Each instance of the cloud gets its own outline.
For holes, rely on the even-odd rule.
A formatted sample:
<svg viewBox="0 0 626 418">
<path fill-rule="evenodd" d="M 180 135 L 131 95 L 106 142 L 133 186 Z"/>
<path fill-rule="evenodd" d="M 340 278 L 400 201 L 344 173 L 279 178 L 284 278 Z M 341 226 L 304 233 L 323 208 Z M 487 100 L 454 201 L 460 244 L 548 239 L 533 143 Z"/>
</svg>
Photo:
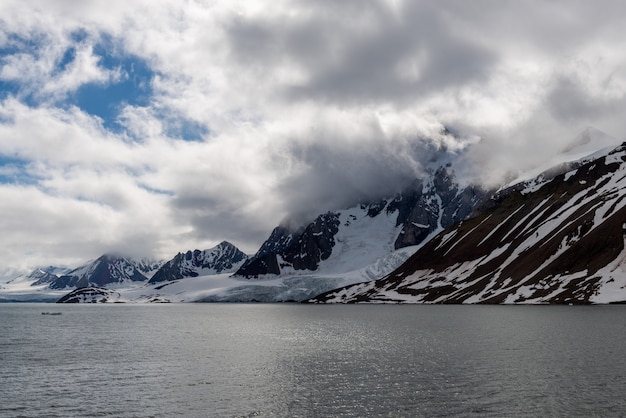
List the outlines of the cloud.
<svg viewBox="0 0 626 418">
<path fill-rule="evenodd" d="M 308 23 L 318 30 L 320 26 L 328 26 L 330 33 L 337 33 L 337 37 L 330 35 L 321 39 L 314 49 L 314 56 L 309 56 L 306 49 L 297 44 L 293 44 L 293 56 L 305 63 L 309 73 L 305 84 L 292 87 L 289 98 L 311 97 L 342 104 L 356 105 L 360 103 L 374 104 L 387 102 L 408 106 L 414 101 L 442 89 L 451 89 L 483 79 L 495 58 L 487 48 L 467 42 L 445 27 L 442 15 L 429 3 L 406 3 L 398 14 L 386 7 L 367 8 L 351 11 L 350 16 L 358 22 L 354 25 L 345 25 L 341 17 L 343 13 L 325 17 L 319 22 Z"/>
<path fill-rule="evenodd" d="M 68 264 L 113 249 L 171 257 L 176 251 L 211 246 L 226 238 L 252 253 L 275 225 L 288 216 L 310 216 L 363 199 L 375 199 L 404 187 L 442 148 L 455 153 L 471 147 L 464 173 L 474 180 L 497 184 L 510 169 L 524 169 L 548 159 L 589 124 L 621 137 L 626 128 L 622 112 L 626 90 L 626 42 L 623 38 L 625 8 L 621 2 L 608 0 L 599 7 L 583 0 L 540 3 L 376 0 L 366 1 L 276 1 L 272 2 L 143 0 L 131 2 L 105 1 L 3 1 L 0 5 L 0 193 L 2 201 L 0 234 L 11 238 L 11 248 L 1 252 L 0 264 L 12 268 L 59 262 Z M 98 110 L 94 91 L 108 109 Z M 446 127 L 461 134 L 455 137 L 446 133 Z"/>
<path fill-rule="evenodd" d="M 0 189 L 0 209 L 3 215 L 0 224 L 4 242 L 9 243 L 3 249 L 3 269 L 18 270 L 30 268 L 45 261 L 44 255 L 48 254 L 54 257 L 53 261 L 70 265 L 84 261 L 89 255 L 85 248 L 89 249 L 95 253 L 111 251 L 118 248 L 131 254 L 136 253 L 131 244 L 139 242 L 144 246 L 152 240 L 159 239 L 156 233 L 146 234 L 147 228 L 142 227 L 141 213 L 136 213 L 129 217 L 127 213 L 121 212 L 102 204 L 73 198 L 49 195 L 34 186 L 3 185 Z M 134 228 L 135 221 L 139 221 L 138 228 Z M 120 236 L 125 238 L 120 242 Z"/>
</svg>

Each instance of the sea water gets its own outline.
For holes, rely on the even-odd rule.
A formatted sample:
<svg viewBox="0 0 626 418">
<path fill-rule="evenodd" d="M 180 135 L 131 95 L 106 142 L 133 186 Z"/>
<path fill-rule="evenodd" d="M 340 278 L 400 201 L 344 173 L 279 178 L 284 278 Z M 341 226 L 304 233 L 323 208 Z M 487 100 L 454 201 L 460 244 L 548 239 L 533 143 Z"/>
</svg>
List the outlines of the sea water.
<svg viewBox="0 0 626 418">
<path fill-rule="evenodd" d="M 113 416 L 132 417 L 208 416 L 212 417 L 439 416 L 624 416 L 626 412 L 626 306 L 471 306 L 377 305 L 217 304 L 118 305 L 0 304 L 0 416 L 21 417 Z"/>
</svg>

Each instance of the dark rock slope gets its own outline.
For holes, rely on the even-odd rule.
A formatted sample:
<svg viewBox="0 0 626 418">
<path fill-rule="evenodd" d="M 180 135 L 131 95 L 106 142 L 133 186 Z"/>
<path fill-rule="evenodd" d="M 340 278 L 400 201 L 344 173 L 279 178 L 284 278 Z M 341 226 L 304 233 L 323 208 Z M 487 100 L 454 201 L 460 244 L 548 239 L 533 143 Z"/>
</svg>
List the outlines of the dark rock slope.
<svg viewBox="0 0 626 418">
<path fill-rule="evenodd" d="M 426 244 L 395 271 L 379 280 L 355 285 L 325 293 L 315 298 L 313 302 L 364 302 L 379 303 L 390 302 L 433 303 L 595 303 L 626 301 L 626 253 L 624 246 L 626 215 L 626 147 L 622 145 L 605 155 L 591 161 L 568 167 L 572 170 L 547 180 L 545 175 L 506 190 L 493 197 L 482 213 L 442 232 Z"/>
</svg>

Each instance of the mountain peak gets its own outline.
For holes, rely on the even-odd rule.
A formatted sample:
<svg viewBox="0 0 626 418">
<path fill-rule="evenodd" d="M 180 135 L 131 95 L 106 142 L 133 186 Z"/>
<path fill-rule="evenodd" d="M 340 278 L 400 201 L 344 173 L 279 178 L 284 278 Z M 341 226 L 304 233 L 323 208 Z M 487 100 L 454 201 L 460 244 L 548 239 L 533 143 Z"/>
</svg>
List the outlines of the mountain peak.
<svg viewBox="0 0 626 418">
<path fill-rule="evenodd" d="M 590 126 L 586 128 L 571 141 L 563 150 L 563 154 L 567 156 L 571 154 L 580 156 L 578 158 L 585 157 L 598 151 L 609 147 L 614 148 L 619 145 L 621 141 L 610 135 L 594 127 Z"/>
<path fill-rule="evenodd" d="M 225 241 L 222 241 L 214 247 L 212 248 L 236 248 L 236 246 L 228 241 L 224 240 Z"/>
<path fill-rule="evenodd" d="M 196 277 L 202 275 L 225 273 L 229 273 L 234 271 L 240 267 L 243 262 L 247 259 L 247 255 L 242 252 L 235 246 L 227 241 L 223 241 L 214 247 L 206 250 L 196 250 L 179 253 L 171 260 L 162 265 L 160 269 L 150 279 L 149 283 L 157 283 L 165 281 L 170 281 L 182 279 L 186 277 Z"/>
<path fill-rule="evenodd" d="M 95 260 L 83 266 L 77 268 L 51 282 L 50 287 L 56 289 L 72 287 L 103 286 L 112 283 L 119 283 L 131 281 L 143 281 L 147 279 L 136 267 L 133 263 L 123 256 L 110 254 L 104 254 Z"/>
<path fill-rule="evenodd" d="M 546 173 L 550 172 L 552 176 L 562 173 L 587 162 L 607 155 L 623 142 L 615 138 L 594 127 L 587 127 L 575 137 L 567 143 L 567 146 L 559 153 L 533 167 L 521 172 L 519 172 L 511 176 L 506 183 L 501 186 L 500 190 L 528 181 Z"/>
</svg>

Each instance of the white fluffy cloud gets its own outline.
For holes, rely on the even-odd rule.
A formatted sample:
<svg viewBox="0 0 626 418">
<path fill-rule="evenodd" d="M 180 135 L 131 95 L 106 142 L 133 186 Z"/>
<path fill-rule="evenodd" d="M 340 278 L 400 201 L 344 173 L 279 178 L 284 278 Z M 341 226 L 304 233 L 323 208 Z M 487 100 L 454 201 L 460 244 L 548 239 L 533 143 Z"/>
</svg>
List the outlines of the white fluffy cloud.
<svg viewBox="0 0 626 418">
<path fill-rule="evenodd" d="M 495 182 L 511 167 L 524 168 L 550 156 L 589 124 L 622 137 L 626 122 L 622 115 L 626 95 L 626 42 L 622 36 L 626 9 L 620 1 L 605 0 L 599 5 L 580 0 L 544 2 L 488 1 L 282 1 L 264 2 L 187 0 L 89 1 L 5 0 L 0 5 L 0 126 L 0 234 L 3 238 L 0 266 L 7 272 L 49 263 L 71 264 L 110 251 L 170 257 L 177 251 L 210 246 L 226 238 L 251 253 L 285 215 L 307 215 L 397 190 L 418 173 L 432 151 L 443 144 L 449 149 L 460 149 L 479 136 L 483 137 L 472 158 L 481 169 L 473 177 Z M 139 102 L 117 97 L 112 116 L 97 116 L 82 108 L 76 99 L 84 86 L 114 87 L 138 75 L 103 56 L 103 44 L 107 54 L 121 61 L 127 56 L 149 68 L 149 80 L 139 81 L 146 96 Z M 441 133 L 446 126 L 464 135 L 456 140 Z"/>
</svg>

